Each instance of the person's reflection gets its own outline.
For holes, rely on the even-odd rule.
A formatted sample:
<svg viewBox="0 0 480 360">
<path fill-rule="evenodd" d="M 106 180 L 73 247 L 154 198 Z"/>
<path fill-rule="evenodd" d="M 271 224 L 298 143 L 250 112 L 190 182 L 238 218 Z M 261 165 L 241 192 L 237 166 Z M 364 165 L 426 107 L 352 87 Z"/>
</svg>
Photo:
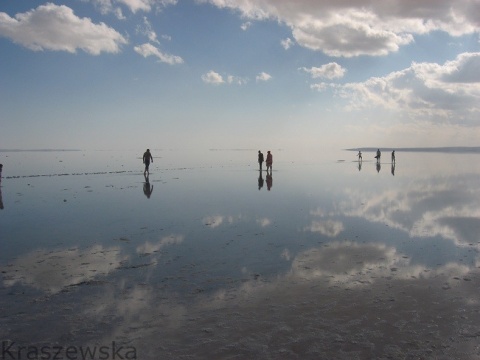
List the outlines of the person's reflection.
<svg viewBox="0 0 480 360">
<path fill-rule="evenodd" d="M 391 173 L 394 177 L 395 175 L 395 162 L 393 162 L 391 166 Z"/>
<path fill-rule="evenodd" d="M 377 162 L 376 165 L 376 169 L 378 173 L 379 173 L 381 169 L 381 165 L 380 162 Z"/>
<path fill-rule="evenodd" d="M 273 180 L 271 171 L 270 174 L 267 170 L 266 180 L 267 186 L 268 191 L 270 191 L 272 187 L 272 182 Z"/>
<path fill-rule="evenodd" d="M 3 201 L 2 197 L 1 186 L 0 187 L 0 209 L 4 209 Z"/>
<path fill-rule="evenodd" d="M 153 191 L 153 184 L 152 186 L 149 182 L 149 175 L 144 175 L 145 177 L 145 182 L 143 186 L 143 191 L 146 197 L 149 198 L 150 198 Z"/>
<path fill-rule="evenodd" d="M 258 182 L 258 190 L 262 190 L 260 189 L 262 188 L 264 184 L 264 180 L 262 175 L 262 171 L 260 169 L 259 173 Z"/>
<path fill-rule="evenodd" d="M 361 171 L 362 167 L 362 161 L 359 161 L 358 164 L 358 170 Z"/>
</svg>

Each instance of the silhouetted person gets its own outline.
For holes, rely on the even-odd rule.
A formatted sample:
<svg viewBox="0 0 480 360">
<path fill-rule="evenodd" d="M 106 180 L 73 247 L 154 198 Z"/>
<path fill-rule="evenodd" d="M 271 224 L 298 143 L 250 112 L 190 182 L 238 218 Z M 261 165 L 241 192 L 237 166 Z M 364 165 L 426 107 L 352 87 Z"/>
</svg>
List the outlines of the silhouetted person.
<svg viewBox="0 0 480 360">
<path fill-rule="evenodd" d="M 260 172 L 262 169 L 262 165 L 264 161 L 264 156 L 263 154 L 259 149 L 258 154 L 258 160 Z"/>
<path fill-rule="evenodd" d="M 147 149 L 145 153 L 143 155 L 143 162 L 145 165 L 144 175 L 148 172 L 149 174 L 149 168 L 150 162 L 153 162 L 153 158 L 151 154 L 149 149 Z"/>
<path fill-rule="evenodd" d="M 260 169 L 259 173 L 258 182 L 258 190 L 262 190 L 260 189 L 262 188 L 264 184 L 264 180 L 262 176 L 262 172 Z"/>
<path fill-rule="evenodd" d="M 391 159 L 393 165 L 395 162 L 395 150 L 393 150 L 391 154 Z"/>
<path fill-rule="evenodd" d="M 272 174 L 267 172 L 266 179 L 267 187 L 268 191 L 270 191 L 272 187 L 273 181 Z"/>
<path fill-rule="evenodd" d="M 378 148 L 376 154 L 375 158 L 377 159 L 377 163 L 380 163 L 381 153 L 379 149 Z"/>
<path fill-rule="evenodd" d="M 143 186 L 143 191 L 146 197 L 149 198 L 150 198 L 153 191 L 153 185 L 150 185 L 149 180 L 149 176 L 147 175 L 145 175 L 145 182 Z"/>
<path fill-rule="evenodd" d="M 268 170 L 272 171 L 273 157 L 270 151 L 267 151 L 266 163 L 267 171 L 268 173 Z"/>
<path fill-rule="evenodd" d="M 0 164 L 0 181 L 1 183 L 2 176 L 3 164 Z"/>
<path fill-rule="evenodd" d="M 358 157 L 358 161 L 362 161 L 363 159 L 362 158 L 362 154 L 360 150 L 357 155 Z"/>
</svg>

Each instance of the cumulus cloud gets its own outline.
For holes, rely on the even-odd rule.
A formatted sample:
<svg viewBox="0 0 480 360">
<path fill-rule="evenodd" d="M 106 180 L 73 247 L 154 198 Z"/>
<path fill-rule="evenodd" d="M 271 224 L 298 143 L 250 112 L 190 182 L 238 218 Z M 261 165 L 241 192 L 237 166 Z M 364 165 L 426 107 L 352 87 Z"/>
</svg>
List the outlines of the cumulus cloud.
<svg viewBox="0 0 480 360">
<path fill-rule="evenodd" d="M 449 61 L 444 64 L 428 63 L 413 63 L 409 68 L 388 74 L 383 77 L 371 78 L 364 82 L 341 85 L 328 84 L 337 94 L 350 102 L 349 109 L 363 109 L 369 107 L 380 107 L 385 109 L 407 113 L 413 118 L 434 121 L 442 121 L 454 124 L 472 124 L 477 123 L 480 110 L 480 76 L 478 70 L 480 63 L 480 53 L 466 53 L 459 55 L 454 61 Z M 328 85 L 318 84 L 319 88 L 323 89 Z"/>
<path fill-rule="evenodd" d="M 285 0 L 267 0 L 254 2 L 241 0 L 199 0 L 199 2 L 209 3 L 221 8 L 237 10 L 244 18 L 258 20 L 276 20 L 290 27 L 295 41 L 301 46 L 323 52 L 327 55 L 349 57 L 363 55 L 379 56 L 397 51 L 399 47 L 412 42 L 415 35 L 428 33 L 434 31 L 443 31 L 455 36 L 478 32 L 480 6 L 477 1 L 461 0 L 453 2 L 446 0 L 428 0 L 420 2 L 406 2 L 402 0 L 392 0 L 387 2 L 379 0 L 350 0 L 338 2 L 302 0 L 295 1 Z M 284 43 L 285 49 L 292 45 L 289 41 Z"/>
<path fill-rule="evenodd" d="M 95 24 L 88 18 L 81 18 L 75 15 L 72 9 L 64 5 L 59 6 L 51 3 L 47 3 L 27 12 L 18 14 L 13 18 L 4 12 L 0 12 L 0 36 L 5 37 L 34 51 L 49 50 L 75 53 L 79 49 L 93 55 L 97 55 L 103 52 L 118 53 L 122 45 L 127 43 L 126 39 L 118 32 L 103 23 Z"/>
<path fill-rule="evenodd" d="M 239 76 L 230 75 L 226 75 L 225 78 L 220 74 L 212 70 L 200 76 L 205 83 L 214 85 L 227 84 L 240 85 L 244 85 L 248 82 L 248 78 L 239 77 Z"/>
<path fill-rule="evenodd" d="M 262 81 L 264 82 L 268 81 L 272 79 L 272 76 L 267 73 L 263 72 L 262 72 L 256 76 L 256 81 L 258 82 Z"/>
<path fill-rule="evenodd" d="M 302 68 L 300 69 L 310 74 L 314 78 L 321 78 L 330 79 L 341 78 L 346 74 L 346 69 L 340 65 L 334 62 L 333 62 L 321 66 L 321 67 Z"/>
<path fill-rule="evenodd" d="M 202 79 L 205 83 L 210 84 L 217 85 L 225 83 L 222 76 L 216 72 L 212 70 L 207 73 L 202 75 Z"/>
<path fill-rule="evenodd" d="M 153 45 L 149 43 L 144 44 L 139 46 L 134 46 L 134 51 L 146 58 L 146 57 L 153 56 L 158 58 L 159 62 L 170 64 L 170 65 L 181 64 L 184 62 L 182 58 L 178 56 L 162 53 L 158 48 Z"/>
</svg>

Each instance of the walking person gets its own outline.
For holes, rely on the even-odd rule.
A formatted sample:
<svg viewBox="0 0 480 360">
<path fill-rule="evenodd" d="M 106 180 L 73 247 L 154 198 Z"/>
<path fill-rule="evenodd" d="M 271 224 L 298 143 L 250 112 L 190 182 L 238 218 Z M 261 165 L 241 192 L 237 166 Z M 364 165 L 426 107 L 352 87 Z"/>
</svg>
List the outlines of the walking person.
<svg viewBox="0 0 480 360">
<path fill-rule="evenodd" d="M 362 154 L 360 150 L 357 155 L 358 157 L 358 161 L 362 161 Z"/>
<path fill-rule="evenodd" d="M 270 167 L 270 172 L 272 171 L 273 157 L 270 151 L 267 151 L 266 163 L 266 167 L 267 173 L 269 169 Z"/>
<path fill-rule="evenodd" d="M 144 176 L 147 172 L 149 175 L 149 168 L 150 162 L 153 162 L 153 158 L 151 154 L 149 149 L 147 149 L 145 153 L 143 155 L 143 162 L 145 165 Z"/>
<path fill-rule="evenodd" d="M 262 171 L 262 165 L 264 161 L 264 157 L 263 153 L 259 150 L 258 152 L 258 156 L 259 170 Z"/>
<path fill-rule="evenodd" d="M 376 154 L 375 158 L 377 159 L 377 163 L 380 163 L 381 153 L 379 149 L 378 148 Z"/>
<path fill-rule="evenodd" d="M 393 150 L 391 154 L 391 158 L 392 164 L 395 164 L 395 150 Z"/>
</svg>

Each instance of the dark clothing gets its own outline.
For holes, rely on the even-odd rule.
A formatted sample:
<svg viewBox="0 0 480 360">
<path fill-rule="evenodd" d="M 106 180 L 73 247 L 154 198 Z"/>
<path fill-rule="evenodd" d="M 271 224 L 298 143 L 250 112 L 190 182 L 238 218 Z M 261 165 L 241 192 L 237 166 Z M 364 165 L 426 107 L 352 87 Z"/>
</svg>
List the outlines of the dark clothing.
<svg viewBox="0 0 480 360">
<path fill-rule="evenodd" d="M 262 170 L 262 165 L 264 161 L 264 157 L 263 152 L 262 154 L 259 150 L 258 155 L 258 157 L 259 169 Z"/>
</svg>

